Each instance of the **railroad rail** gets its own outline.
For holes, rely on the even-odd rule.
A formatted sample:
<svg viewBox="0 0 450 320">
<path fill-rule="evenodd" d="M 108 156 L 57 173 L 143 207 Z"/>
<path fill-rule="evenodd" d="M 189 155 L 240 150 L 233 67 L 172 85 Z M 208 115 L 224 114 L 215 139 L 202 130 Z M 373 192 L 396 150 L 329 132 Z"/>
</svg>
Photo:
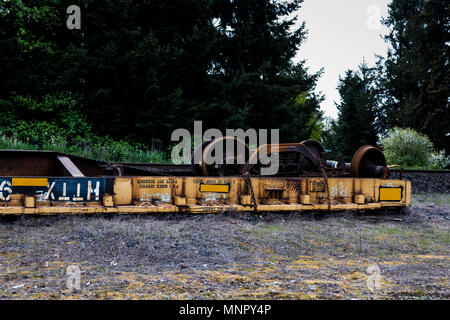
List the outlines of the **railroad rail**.
<svg viewBox="0 0 450 320">
<path fill-rule="evenodd" d="M 114 214 L 179 212 L 196 213 L 217 213 L 227 211 L 279 212 L 294 211 L 319 211 L 397 209 L 409 206 L 411 202 L 411 182 L 400 178 L 390 178 L 390 170 L 396 166 L 388 166 L 381 150 L 372 146 L 363 146 L 358 150 L 350 163 L 346 163 L 341 160 L 333 161 L 326 159 L 324 150 L 319 142 L 312 140 L 295 143 L 275 145 L 264 145 L 253 151 L 236 138 L 225 137 L 201 143 L 194 151 L 190 165 L 159 164 L 101 161 L 50 151 L 32 151 L 0 150 L 0 215 L 14 215 L 35 214 L 40 215 L 63 214 Z M 216 148 L 222 148 L 220 141 L 244 146 L 244 154 L 233 156 L 224 149 L 223 158 L 211 164 L 206 157 Z M 260 154 L 277 154 L 279 158 L 275 174 L 267 177 L 261 174 L 267 165 L 257 159 Z M 243 162 L 236 161 L 239 157 Z"/>
</svg>

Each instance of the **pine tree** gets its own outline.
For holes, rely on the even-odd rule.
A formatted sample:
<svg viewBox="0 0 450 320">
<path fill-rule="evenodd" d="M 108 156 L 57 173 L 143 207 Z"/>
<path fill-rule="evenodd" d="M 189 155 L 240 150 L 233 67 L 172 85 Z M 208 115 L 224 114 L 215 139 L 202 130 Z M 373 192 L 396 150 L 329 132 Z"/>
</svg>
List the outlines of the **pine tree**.
<svg viewBox="0 0 450 320">
<path fill-rule="evenodd" d="M 264 0 L 177 0 L 170 1 L 141 0 L 80 0 L 75 2 L 81 8 L 81 30 L 69 30 L 66 26 L 66 8 L 74 3 L 69 0 L 12 0 L 0 3 L 0 106 L 10 111 L 0 114 L 0 124 L 15 121 L 49 121 L 57 129 L 68 121 L 67 116 L 61 117 L 59 112 L 40 112 L 54 103 L 41 104 L 41 99 L 55 99 L 55 105 L 62 106 L 58 99 L 63 99 L 80 118 L 86 119 L 95 134 L 120 139 L 128 139 L 149 144 L 156 138 L 169 144 L 172 131 L 177 128 L 192 128 L 193 120 L 204 120 L 204 127 L 224 128 L 281 128 L 282 140 L 297 141 L 311 137 L 320 137 L 320 117 L 319 104 L 322 98 L 314 93 L 315 85 L 320 74 L 309 74 L 302 63 L 294 64 L 292 60 L 305 36 L 305 25 L 294 28 L 295 18 L 287 17 L 300 8 L 301 0 L 278 1 Z"/>
<path fill-rule="evenodd" d="M 217 126 L 222 129 L 226 127 L 233 128 L 279 128 L 282 141 L 299 141 L 319 134 L 321 114 L 318 107 L 323 98 L 315 94 L 314 89 L 320 73 L 309 75 L 303 63 L 293 64 L 292 60 L 305 37 L 305 24 L 295 29 L 296 18 L 288 18 L 287 16 L 299 10 L 302 0 L 281 1 L 259 0 L 219 0 L 214 2 L 213 9 L 215 24 L 219 33 L 217 44 L 219 48 L 218 55 L 213 59 L 211 75 L 215 90 L 211 96 L 211 102 L 203 104 L 198 109 L 198 115 L 210 126 Z M 215 114 L 221 114 L 221 123 L 217 122 Z M 217 113 L 208 114 L 216 109 Z"/>
<path fill-rule="evenodd" d="M 341 98 L 341 102 L 337 106 L 339 112 L 337 121 L 331 125 L 331 129 L 334 133 L 333 137 L 328 139 L 332 143 L 330 156 L 334 156 L 341 155 L 344 160 L 350 161 L 353 155 L 359 147 L 366 144 L 375 145 L 378 139 L 377 134 L 376 118 L 377 102 L 377 91 L 374 85 L 375 72 L 364 63 L 359 66 L 359 71 L 348 70 L 343 78 L 340 76 L 338 88 Z"/>
<path fill-rule="evenodd" d="M 379 85 L 385 89 L 383 102 L 388 127 L 398 126 L 414 128 L 420 132 L 428 135 L 437 148 L 446 148 L 447 152 L 450 152 L 449 71 L 449 64 L 450 48 L 448 44 L 450 39 L 449 26 L 449 6 L 447 0 L 393 0 L 389 7 L 389 17 L 383 22 L 391 30 L 385 39 L 391 46 L 386 60 L 380 63 L 384 63 L 384 76 Z"/>
</svg>

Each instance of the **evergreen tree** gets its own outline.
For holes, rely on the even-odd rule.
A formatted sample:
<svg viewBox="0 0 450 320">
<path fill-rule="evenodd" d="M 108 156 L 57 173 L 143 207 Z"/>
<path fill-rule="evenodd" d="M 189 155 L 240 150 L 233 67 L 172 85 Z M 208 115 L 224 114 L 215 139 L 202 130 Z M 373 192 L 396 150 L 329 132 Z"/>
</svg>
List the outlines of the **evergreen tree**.
<svg viewBox="0 0 450 320">
<path fill-rule="evenodd" d="M 39 123 L 45 123 L 44 127 L 52 127 L 51 132 L 68 129 L 69 137 L 80 135 L 88 126 L 94 133 L 120 139 L 128 139 L 149 144 L 156 138 L 168 143 L 173 130 L 180 127 L 191 128 L 194 120 L 204 120 L 204 127 L 227 128 L 281 128 L 282 140 L 297 141 L 311 137 L 320 137 L 320 117 L 319 104 L 322 98 L 313 92 L 319 74 L 309 75 L 303 63 L 293 64 L 292 60 L 305 36 L 305 27 L 294 28 L 295 18 L 287 18 L 300 8 L 301 0 L 278 1 L 262 0 L 180 0 L 167 1 L 147 0 L 80 0 L 75 2 L 81 8 L 81 30 L 66 28 L 66 8 L 74 2 L 67 0 L 11 0 L 0 3 L 0 105 L 3 111 L 0 115 L 0 125 L 11 131 Z M 74 134 L 73 127 L 81 128 Z"/>
<path fill-rule="evenodd" d="M 349 70 L 345 73 L 345 77 L 340 77 L 338 88 L 341 98 L 341 103 L 336 105 L 339 111 L 337 122 L 331 124 L 330 130 L 333 132 L 333 137 L 328 137 L 328 142 L 332 144 L 326 145 L 331 151 L 329 158 L 341 155 L 343 160 L 350 161 L 353 155 L 359 147 L 366 144 L 375 145 L 378 139 L 377 134 L 376 113 L 377 115 L 377 91 L 374 85 L 374 70 L 368 67 L 364 62 L 360 67 L 358 71 Z"/>
<path fill-rule="evenodd" d="M 386 40 L 391 46 L 386 60 L 380 62 L 384 75 L 379 85 L 385 90 L 382 101 L 384 108 L 387 127 L 400 126 L 413 128 L 429 136 L 432 141 L 437 148 L 445 148 L 447 152 L 450 152 L 449 67 L 449 60 L 450 48 L 448 44 L 450 39 L 449 26 L 449 6 L 447 0 L 393 0 L 389 7 L 389 17 L 383 22 L 392 31 L 386 36 Z"/>
<path fill-rule="evenodd" d="M 322 115 L 318 107 L 323 98 L 314 93 L 315 86 L 320 73 L 313 75 L 308 74 L 303 62 L 293 65 L 292 60 L 305 37 L 306 30 L 304 23 L 296 29 L 292 28 L 297 18 L 286 18 L 300 8 L 302 0 L 283 1 L 257 0 L 217 0 L 213 7 L 216 25 L 220 34 L 218 38 L 219 54 L 215 57 L 211 71 L 217 91 L 212 95 L 213 104 L 206 104 L 199 110 L 209 125 L 218 125 L 213 114 L 208 117 L 208 110 L 219 109 L 225 121 L 218 126 L 222 128 L 226 127 L 261 128 L 279 128 L 282 141 L 298 141 L 320 135 L 320 120 Z"/>
</svg>

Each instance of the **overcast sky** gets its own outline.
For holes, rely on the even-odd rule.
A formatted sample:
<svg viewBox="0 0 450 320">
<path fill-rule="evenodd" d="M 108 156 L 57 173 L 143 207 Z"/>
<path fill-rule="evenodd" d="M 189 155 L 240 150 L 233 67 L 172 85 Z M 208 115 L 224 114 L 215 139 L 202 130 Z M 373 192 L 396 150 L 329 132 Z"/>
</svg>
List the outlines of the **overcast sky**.
<svg viewBox="0 0 450 320">
<path fill-rule="evenodd" d="M 317 85 L 317 91 L 322 91 L 326 98 L 321 107 L 325 112 L 325 116 L 337 118 L 337 110 L 334 103 L 340 101 L 339 94 L 336 88 L 338 83 L 339 75 L 343 75 L 347 69 L 355 69 L 365 58 L 370 67 L 375 63 L 375 54 L 386 55 L 387 47 L 386 43 L 382 40 L 381 35 L 387 33 L 387 29 L 379 23 L 379 17 L 387 17 L 387 6 L 390 0 L 304 0 L 302 7 L 299 12 L 299 21 L 305 21 L 308 32 L 307 40 L 302 44 L 295 60 L 307 60 L 306 64 L 310 72 L 315 72 L 324 67 L 324 72 Z"/>
</svg>

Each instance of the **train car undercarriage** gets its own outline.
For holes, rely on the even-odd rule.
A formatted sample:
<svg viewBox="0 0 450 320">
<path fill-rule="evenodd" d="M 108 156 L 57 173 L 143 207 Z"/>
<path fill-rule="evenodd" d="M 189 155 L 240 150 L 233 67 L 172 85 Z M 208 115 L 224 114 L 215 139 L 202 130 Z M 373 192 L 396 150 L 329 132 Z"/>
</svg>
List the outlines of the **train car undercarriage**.
<svg viewBox="0 0 450 320">
<path fill-rule="evenodd" d="M 205 142 L 195 148 L 190 165 L 131 163 L 115 163 L 95 160 L 49 151 L 32 151 L 0 150 L 0 215 L 19 215 L 28 214 L 43 215 L 66 214 L 116 214 L 180 212 L 191 213 L 216 213 L 228 211 L 276 212 L 297 211 L 321 211 L 395 209 L 411 206 L 411 182 L 403 179 L 389 179 L 390 169 L 381 150 L 372 146 L 363 146 L 355 154 L 351 163 L 326 160 L 325 151 L 319 142 L 312 140 L 296 143 L 273 145 L 264 145 L 252 152 L 246 144 L 239 163 L 234 155 L 223 150 L 223 160 L 210 164 L 204 159 L 218 146 L 221 139 L 225 142 L 231 139 L 235 146 L 244 143 L 236 138 L 226 137 Z M 276 176 L 261 176 L 260 172 L 264 165 L 254 159 L 260 153 L 271 154 L 277 153 L 279 157 Z"/>
</svg>

